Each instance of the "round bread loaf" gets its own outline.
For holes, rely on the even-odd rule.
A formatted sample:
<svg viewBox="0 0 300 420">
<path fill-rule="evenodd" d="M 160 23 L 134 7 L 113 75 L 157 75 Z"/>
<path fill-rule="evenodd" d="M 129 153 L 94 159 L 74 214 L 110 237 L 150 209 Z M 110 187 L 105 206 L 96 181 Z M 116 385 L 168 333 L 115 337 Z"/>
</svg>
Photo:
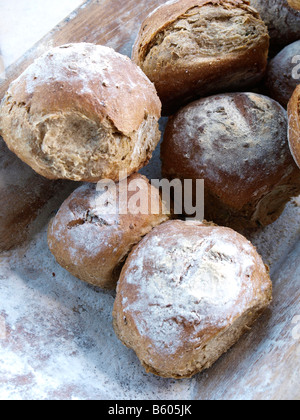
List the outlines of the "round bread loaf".
<svg viewBox="0 0 300 420">
<path fill-rule="evenodd" d="M 278 51 L 287 45 L 299 39 L 300 39 L 300 13 L 299 0 L 250 0 L 251 6 L 257 9 L 265 23 L 267 24 L 271 40 L 271 51 Z"/>
<path fill-rule="evenodd" d="M 180 379 L 188 378 L 209 367 L 225 352 L 236 343 L 271 302 L 272 296 L 272 287 L 267 268 L 251 243 L 231 229 L 193 222 L 172 221 L 162 224 L 145 237 L 129 256 L 122 271 L 118 285 L 113 315 L 116 334 L 125 345 L 134 350 L 147 371 L 163 377 Z"/>
<path fill-rule="evenodd" d="M 105 195 L 97 188 L 96 184 L 87 184 L 80 187 L 66 200 L 49 226 L 48 233 L 48 240 L 49 248 L 59 264 L 73 275 L 86 282 L 105 289 L 115 289 L 123 263 L 133 246 L 139 242 L 143 236 L 150 232 L 153 227 L 169 219 L 170 215 L 166 214 L 157 189 L 153 187 L 145 177 L 138 174 L 134 174 L 126 180 L 114 185 L 105 191 Z M 135 195 L 138 191 L 137 205 L 142 213 L 137 213 L 134 208 Z M 157 210 L 152 215 L 150 204 Z M 143 207 L 144 201 L 149 208 Z"/>
<path fill-rule="evenodd" d="M 297 164 L 300 169 L 300 85 L 298 85 L 288 105 L 289 125 L 289 142 L 292 153 Z"/>
<path fill-rule="evenodd" d="M 269 42 L 267 27 L 253 8 L 249 7 L 248 2 L 240 0 L 181 0 L 173 2 L 167 2 L 149 16 L 142 25 L 140 32 L 134 46 L 132 58 L 143 70 L 155 85 L 163 105 L 163 114 L 170 114 L 184 104 L 200 96 L 248 87 L 258 82 L 266 71 Z"/>
<path fill-rule="evenodd" d="M 149 160 L 160 138 L 158 123 L 161 111 L 161 104 L 153 85 L 138 67 L 128 58 L 107 47 L 84 43 L 61 46 L 53 49 L 35 61 L 10 87 L 3 100 L 0 112 L 0 131 L 9 148 L 20 158 L 37 172 L 47 178 L 94 182 L 104 178 L 118 180 L 119 172 L 126 169 L 130 175 L 145 165 Z"/>
<path fill-rule="evenodd" d="M 269 96 L 277 101 L 286 108 L 289 101 L 296 87 L 300 81 L 300 39 L 286 47 L 274 58 L 270 61 L 267 72 L 266 83 Z"/>
<path fill-rule="evenodd" d="M 267 97 L 252 93 L 235 93 L 218 95 L 203 99 L 190 104 L 169 119 L 161 149 L 164 176 L 170 179 L 205 179 L 205 219 L 240 230 L 265 226 L 275 221 L 280 215 L 289 200 L 300 193 L 300 172 L 294 162 L 289 149 L 287 134 L 287 115 L 285 110 L 275 101 Z"/>
</svg>

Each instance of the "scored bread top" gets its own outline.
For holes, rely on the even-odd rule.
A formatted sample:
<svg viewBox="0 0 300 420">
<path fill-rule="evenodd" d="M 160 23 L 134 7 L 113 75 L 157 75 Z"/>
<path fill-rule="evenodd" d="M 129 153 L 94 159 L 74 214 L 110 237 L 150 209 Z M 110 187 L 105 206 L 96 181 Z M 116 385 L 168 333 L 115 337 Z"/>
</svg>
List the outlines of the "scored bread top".
<svg viewBox="0 0 300 420">
<path fill-rule="evenodd" d="M 260 20 L 260 16 L 256 10 L 249 6 L 249 1 L 239 0 L 176 0 L 167 2 L 153 11 L 146 19 L 143 24 L 140 31 L 136 42 L 133 48 L 133 52 L 132 57 L 137 64 L 142 65 L 144 59 L 153 41 L 160 31 L 162 32 L 178 19 L 185 17 L 189 10 L 198 7 L 209 6 L 213 5 L 218 6 L 222 6 L 229 9 L 236 7 L 244 10 L 248 12 L 256 18 Z"/>
<path fill-rule="evenodd" d="M 269 44 L 269 37 L 267 27 L 260 17 L 256 10 L 250 7 L 248 2 L 229 0 L 180 0 L 176 2 L 168 2 L 152 13 L 143 23 L 133 49 L 132 58 L 136 62 L 155 85 L 163 106 L 162 115 L 170 115 L 180 108 L 198 97 L 204 97 L 214 93 L 241 90 L 254 86 L 261 80 L 266 70 Z"/>
</svg>

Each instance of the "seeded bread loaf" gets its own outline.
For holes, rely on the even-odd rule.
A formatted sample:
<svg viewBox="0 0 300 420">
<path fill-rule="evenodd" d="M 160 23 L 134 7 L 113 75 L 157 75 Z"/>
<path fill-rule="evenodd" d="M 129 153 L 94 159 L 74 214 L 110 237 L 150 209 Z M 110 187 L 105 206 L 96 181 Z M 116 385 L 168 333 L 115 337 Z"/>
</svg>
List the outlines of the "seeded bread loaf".
<svg viewBox="0 0 300 420">
<path fill-rule="evenodd" d="M 179 107 L 197 97 L 230 90 L 243 89 L 257 83 L 263 77 L 267 63 L 269 40 L 267 28 L 257 12 L 249 6 L 248 1 L 236 0 L 178 0 L 180 1 L 167 2 L 149 16 L 144 22 L 134 46 L 132 57 L 155 85 L 163 105 L 163 114 L 169 114 Z"/>
</svg>

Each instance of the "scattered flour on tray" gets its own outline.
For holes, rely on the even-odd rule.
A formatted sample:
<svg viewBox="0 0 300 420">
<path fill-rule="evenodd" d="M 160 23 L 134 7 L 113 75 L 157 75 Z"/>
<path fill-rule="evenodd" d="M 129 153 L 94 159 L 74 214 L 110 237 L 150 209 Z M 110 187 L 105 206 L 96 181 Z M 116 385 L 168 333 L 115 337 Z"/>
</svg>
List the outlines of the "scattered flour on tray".
<svg viewBox="0 0 300 420">
<path fill-rule="evenodd" d="M 205 394 L 205 389 L 210 390 L 209 399 L 215 396 L 226 397 L 228 385 L 232 385 L 228 392 L 239 397 L 256 395 L 258 388 L 268 393 L 266 382 L 260 376 L 256 388 L 244 389 L 239 384 L 243 382 L 243 378 L 232 383 L 228 383 L 229 377 L 240 378 L 241 364 L 246 377 L 249 372 L 246 368 L 247 353 L 239 364 L 229 364 L 230 376 L 216 378 L 213 369 L 189 380 L 176 381 L 146 375 L 133 351 L 127 349 L 117 340 L 112 327 L 112 311 L 114 300 L 114 294 L 101 291 L 77 280 L 64 270 L 56 263 L 47 246 L 46 224 L 49 219 L 49 214 L 42 213 L 45 228 L 31 240 L 29 244 L 15 251 L 0 256 L 0 316 L 5 326 L 5 339 L 0 339 L 0 388 L 1 396 L 8 399 L 48 399 L 133 399 L 192 399 Z M 300 234 L 300 197 L 288 205 L 286 210 L 279 220 L 271 226 L 253 235 L 253 242 L 271 268 L 275 281 L 274 288 L 279 279 L 282 257 L 287 261 L 287 256 L 299 240 Z M 257 344 L 257 350 L 250 351 L 252 363 L 256 363 L 265 351 L 264 342 Z M 267 332 L 266 340 L 271 353 L 275 343 L 267 339 L 276 333 L 272 330 Z M 190 294 L 189 298 L 195 300 L 199 298 Z M 281 321 L 277 310 L 274 315 Z M 226 364 L 230 359 L 230 354 L 225 359 Z M 196 289 L 194 294 L 199 295 Z"/>
</svg>

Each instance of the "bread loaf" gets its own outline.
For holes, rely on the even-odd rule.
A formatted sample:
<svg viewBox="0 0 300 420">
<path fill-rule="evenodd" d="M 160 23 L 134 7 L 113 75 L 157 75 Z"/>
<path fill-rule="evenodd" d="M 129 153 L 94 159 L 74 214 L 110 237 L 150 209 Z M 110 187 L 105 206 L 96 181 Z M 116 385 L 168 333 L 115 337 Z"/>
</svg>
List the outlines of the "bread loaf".
<svg viewBox="0 0 300 420">
<path fill-rule="evenodd" d="M 113 316 L 116 334 L 124 344 L 135 351 L 146 371 L 163 377 L 179 379 L 188 378 L 210 367 L 218 358 L 238 341 L 271 302 L 272 296 L 272 286 L 267 269 L 253 246 L 244 237 L 229 229 L 193 222 L 171 221 L 161 225 L 148 234 L 130 254 L 122 271 L 118 286 Z"/>
<path fill-rule="evenodd" d="M 250 0 L 251 6 L 257 9 L 265 23 L 267 24 L 271 40 L 271 51 L 272 53 L 280 51 L 284 47 L 295 41 L 300 39 L 300 19 L 299 0 Z"/>
<path fill-rule="evenodd" d="M 0 112 L 0 131 L 9 148 L 38 173 L 49 179 L 68 179 L 76 181 L 96 182 L 103 178 L 118 180 L 120 171 L 127 170 L 129 175 L 137 171 L 147 163 L 160 138 L 158 125 L 161 109 L 161 104 L 153 85 L 136 65 L 129 58 L 117 53 L 111 48 L 84 43 L 66 45 L 52 49 L 34 62 L 10 87 L 3 100 Z"/>
<path fill-rule="evenodd" d="M 205 218 L 218 224 L 228 226 L 242 231 L 246 228 L 256 228 L 270 224 L 278 218 L 289 200 L 300 193 L 300 173 L 290 153 L 287 136 L 287 115 L 285 110 L 275 101 L 267 97 L 253 93 L 232 93 L 212 96 L 189 104 L 169 120 L 161 149 L 164 176 L 170 179 L 205 179 Z"/>
<path fill-rule="evenodd" d="M 267 72 L 266 83 L 268 94 L 286 108 L 289 101 L 296 87 L 300 81 L 300 39 L 286 47 L 274 58 L 270 61 Z"/>
<path fill-rule="evenodd" d="M 249 6 L 248 1 L 236 0 L 178 0 L 180 1 L 167 2 L 149 16 L 144 22 L 134 46 L 132 57 L 155 85 L 163 105 L 163 114 L 169 114 L 196 97 L 202 97 L 212 93 L 218 93 L 230 90 L 242 89 L 256 84 L 262 77 L 266 69 L 269 43 L 269 38 L 267 28 L 257 12 Z"/>
<path fill-rule="evenodd" d="M 48 243 L 51 251 L 60 265 L 76 277 L 93 285 L 106 289 L 114 289 L 118 280 L 121 269 L 128 254 L 134 245 L 138 243 L 153 227 L 167 220 L 169 216 L 166 212 L 160 199 L 158 190 L 149 184 L 148 180 L 141 175 L 135 174 L 123 181 L 122 187 L 126 192 L 127 197 L 120 191 L 120 184 L 116 184 L 116 191 L 112 190 L 108 191 L 102 201 L 102 192 L 98 190 L 96 184 L 86 184 L 79 188 L 66 200 L 49 226 L 48 233 Z M 135 214 L 129 205 L 138 190 L 140 188 L 139 200 L 145 200 L 149 208 L 139 214 Z M 157 209 L 156 214 L 151 214 L 151 205 Z"/>
</svg>

